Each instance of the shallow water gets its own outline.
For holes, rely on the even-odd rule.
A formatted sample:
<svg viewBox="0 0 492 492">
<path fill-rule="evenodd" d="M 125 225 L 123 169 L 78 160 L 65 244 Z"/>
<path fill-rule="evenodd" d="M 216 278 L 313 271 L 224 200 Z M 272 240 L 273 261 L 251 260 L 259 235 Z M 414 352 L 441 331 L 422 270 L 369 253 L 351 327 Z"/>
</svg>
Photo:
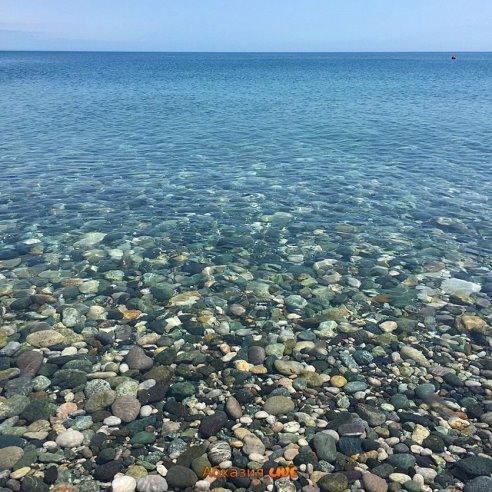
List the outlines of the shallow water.
<svg viewBox="0 0 492 492">
<path fill-rule="evenodd" d="M 492 53 L 466 53 L 453 62 L 448 54 L 242 54 L 0 53 L 0 298 L 5 327 L 0 337 L 2 348 L 8 343 L 6 367 L 13 366 L 17 350 L 24 350 L 27 336 L 47 327 L 62 331 L 68 343 L 34 344 L 49 359 L 62 353 L 77 358 L 91 355 L 92 371 L 120 371 L 118 367 L 135 340 L 153 357 L 172 342 L 179 352 L 172 383 L 186 379 L 188 368 L 204 361 L 179 355 L 197 349 L 216 362 L 231 349 L 237 358 L 225 359 L 222 369 L 236 371 L 253 343 L 263 346 L 288 341 L 314 343 L 304 355 L 272 348 L 267 354 L 302 361 L 323 375 L 352 374 L 371 402 L 388 403 L 390 396 L 428 381 L 459 406 L 463 397 L 474 395 L 486 411 L 490 388 L 453 391 L 415 357 L 416 372 L 383 372 L 399 362 L 390 353 L 415 344 L 434 363 L 456 370 L 462 379 L 482 383 L 490 374 L 485 363 L 469 368 L 488 353 L 488 330 L 475 319 L 469 322 L 470 339 L 458 317 L 466 312 L 487 320 L 490 315 L 492 232 Z M 265 369 L 235 381 L 239 388 L 248 383 L 269 387 L 280 375 L 267 360 Z M 54 382 L 47 392 L 59 404 L 74 398 L 85 409 L 79 388 Z M 198 401 L 219 383 L 230 385 L 224 370 L 215 380 L 194 374 Z M 368 364 L 339 355 L 340 348 L 352 353 L 357 346 L 373 352 Z M 378 323 L 397 320 L 396 337 L 386 342 Z M 337 399 L 339 409 L 355 409 L 360 398 L 347 389 L 348 400 Z M 328 318 L 340 323 L 333 333 L 311 334 Z M 205 401 L 215 410 L 220 409 L 229 392 Z M 164 323 L 171 341 L 156 339 L 157 323 Z M 381 377 L 384 390 L 366 387 L 369 377 Z M 191 319 L 206 327 L 200 332 L 185 325 Z M 300 399 L 313 397 L 299 382 Z M 316 401 L 317 415 L 332 403 Z M 97 341 L 116 330 L 110 345 Z M 147 378 L 137 371 L 128 373 L 139 383 Z M 11 396 L 16 389 L 3 383 L 3 395 Z M 252 415 L 262 406 L 259 401 L 245 412 Z M 365 336 L 350 338 L 362 325 Z M 184 326 L 168 323 L 176 315 Z M 202 416 L 191 401 L 191 413 Z M 134 332 L 122 334 L 127 323 Z"/>
<path fill-rule="evenodd" d="M 487 250 L 492 143 L 492 56 L 487 54 L 464 54 L 455 63 L 445 54 L 260 54 L 130 54 L 4 53 L 0 54 L 1 221 L 6 230 L 9 223 L 41 233 L 75 235 L 81 231 L 102 230 L 132 235 L 143 221 L 148 235 L 170 233 L 174 246 L 186 246 L 195 235 L 213 228 L 225 236 L 243 236 L 262 242 L 264 232 L 253 225 L 265 215 L 279 211 L 291 214 L 289 245 L 296 248 L 301 237 L 319 226 L 331 236 L 335 224 L 342 222 L 358 227 L 354 243 L 366 241 L 391 249 L 391 236 L 407 241 L 409 250 L 432 246 L 482 256 Z M 463 233 L 436 227 L 435 220 L 442 215 L 451 218 L 463 227 Z M 163 225 L 163 220 L 178 219 L 180 227 Z M 267 241 L 271 254 L 278 248 L 274 241 Z"/>
</svg>

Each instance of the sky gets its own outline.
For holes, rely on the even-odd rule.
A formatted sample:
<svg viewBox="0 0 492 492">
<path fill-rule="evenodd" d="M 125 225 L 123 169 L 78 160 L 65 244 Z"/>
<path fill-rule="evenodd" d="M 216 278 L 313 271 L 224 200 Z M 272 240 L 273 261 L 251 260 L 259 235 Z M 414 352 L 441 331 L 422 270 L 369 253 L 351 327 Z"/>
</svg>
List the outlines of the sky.
<svg viewBox="0 0 492 492">
<path fill-rule="evenodd" d="M 0 0 L 0 50 L 161 51 L 457 51 L 492 51 L 492 0 Z"/>
</svg>

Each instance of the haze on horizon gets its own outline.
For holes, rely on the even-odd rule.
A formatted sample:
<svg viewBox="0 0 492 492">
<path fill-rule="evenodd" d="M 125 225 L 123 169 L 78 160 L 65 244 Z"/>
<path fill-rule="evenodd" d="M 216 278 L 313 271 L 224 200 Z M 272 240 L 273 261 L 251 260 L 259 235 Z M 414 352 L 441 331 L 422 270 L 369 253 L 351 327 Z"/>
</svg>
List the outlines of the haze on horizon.
<svg viewBox="0 0 492 492">
<path fill-rule="evenodd" d="M 0 0 L 0 50 L 163 51 L 492 51 L 492 0 L 237 0 L 58 0 Z"/>
</svg>

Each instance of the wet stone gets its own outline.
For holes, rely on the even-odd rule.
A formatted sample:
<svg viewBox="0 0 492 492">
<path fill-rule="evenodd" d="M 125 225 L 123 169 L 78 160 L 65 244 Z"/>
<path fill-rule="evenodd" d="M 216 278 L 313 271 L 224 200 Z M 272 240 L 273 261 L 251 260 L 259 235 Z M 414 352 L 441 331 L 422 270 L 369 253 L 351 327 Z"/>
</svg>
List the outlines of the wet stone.
<svg viewBox="0 0 492 492">
<path fill-rule="evenodd" d="M 120 472 L 123 467 L 123 463 L 118 460 L 113 461 L 96 466 L 94 473 L 94 478 L 103 482 L 111 482 L 116 474 Z"/>
<path fill-rule="evenodd" d="M 264 347 L 254 345 L 248 348 L 248 361 L 252 364 L 256 365 L 260 365 L 263 364 L 266 357 L 266 353 Z"/>
<path fill-rule="evenodd" d="M 222 462 L 230 460 L 232 454 L 231 449 L 228 443 L 223 441 L 218 441 L 210 446 L 208 450 L 208 457 L 210 461 L 213 465 L 217 465 Z"/>
<path fill-rule="evenodd" d="M 320 432 L 315 434 L 313 438 L 313 445 L 317 455 L 319 459 L 324 460 L 328 462 L 333 462 L 337 456 L 336 441 L 333 436 L 324 432 Z"/>
<path fill-rule="evenodd" d="M 348 481 L 347 476 L 343 473 L 335 473 L 331 474 L 328 474 L 324 476 L 318 481 L 318 485 L 323 492 L 341 492 L 345 491 L 348 487 Z"/>
<path fill-rule="evenodd" d="M 0 469 L 4 470 L 5 469 L 11 469 L 22 457 L 24 453 L 23 449 L 17 446 L 8 446 L 0 449 Z"/>
<path fill-rule="evenodd" d="M 468 475 L 473 477 L 482 476 L 482 475 L 487 476 L 492 474 L 492 459 L 483 457 L 475 456 L 471 456 L 462 459 L 457 462 L 456 465 L 460 470 L 464 472 Z"/>
<path fill-rule="evenodd" d="M 65 337 L 60 333 L 54 330 L 41 330 L 28 335 L 26 341 L 31 345 L 38 348 L 50 347 L 56 345 L 60 344 L 65 342 Z"/>
<path fill-rule="evenodd" d="M 137 483 L 134 478 L 126 475 L 116 475 L 111 484 L 112 492 L 135 492 Z"/>
<path fill-rule="evenodd" d="M 417 397 L 423 400 L 434 394 L 436 390 L 434 385 L 430 383 L 425 383 L 420 385 L 415 389 L 415 393 Z"/>
<path fill-rule="evenodd" d="M 359 454 L 363 451 L 362 446 L 361 440 L 357 437 L 352 437 L 344 436 L 339 439 L 337 446 L 340 452 L 347 456 L 351 456 Z"/>
<path fill-rule="evenodd" d="M 360 381 L 352 381 L 347 383 L 344 387 L 344 391 L 348 393 L 355 393 L 359 391 L 363 391 L 367 389 L 368 386 L 366 382 Z"/>
<path fill-rule="evenodd" d="M 387 492 L 388 488 L 387 482 L 382 478 L 372 473 L 364 473 L 362 476 L 362 482 L 366 491 L 369 492 Z"/>
<path fill-rule="evenodd" d="M 295 405 L 291 398 L 283 396 L 272 396 L 266 400 L 263 406 L 264 411 L 272 415 L 284 415 L 295 410 Z"/>
<path fill-rule="evenodd" d="M 368 422 L 370 426 L 376 426 L 384 424 L 386 420 L 386 414 L 382 411 L 370 405 L 361 403 L 357 407 L 357 412 L 360 416 L 362 418 Z"/>
<path fill-rule="evenodd" d="M 237 399 L 231 396 L 232 397 L 229 397 L 226 403 L 226 408 L 225 406 L 226 411 L 229 416 L 230 417 L 234 419 L 239 419 L 243 414 L 243 412 L 240 404 Z"/>
<path fill-rule="evenodd" d="M 16 360 L 16 364 L 19 369 L 21 374 L 27 376 L 34 377 L 37 373 L 43 362 L 43 356 L 41 352 L 33 351 L 26 351 L 19 355 Z"/>
<path fill-rule="evenodd" d="M 174 490 L 177 489 L 184 489 L 188 487 L 193 487 L 197 481 L 198 478 L 194 471 L 189 468 L 177 465 L 170 468 L 166 476 L 166 480 L 170 488 Z"/>
<path fill-rule="evenodd" d="M 30 423 L 34 422 L 38 420 L 49 420 L 50 417 L 56 413 L 57 406 L 50 401 L 45 399 L 41 399 L 37 400 L 34 400 L 29 403 L 21 413 L 22 417 Z"/>
<path fill-rule="evenodd" d="M 69 429 L 56 437 L 56 442 L 60 447 L 65 448 L 70 448 L 78 446 L 82 444 L 84 437 L 82 433 L 76 430 Z"/>
<path fill-rule="evenodd" d="M 406 472 L 410 469 L 415 466 L 416 459 L 413 455 L 405 453 L 399 454 L 394 454 L 390 456 L 388 460 L 395 468 L 395 469 L 400 470 Z"/>
<path fill-rule="evenodd" d="M 130 395 L 126 395 L 116 399 L 113 403 L 111 407 L 112 412 L 114 416 L 118 417 L 121 421 L 126 422 L 130 422 L 134 420 L 138 417 L 140 411 L 141 405 L 137 398 Z"/>
<path fill-rule="evenodd" d="M 137 479 L 137 492 L 166 492 L 168 489 L 168 484 L 165 478 L 155 474 L 150 474 Z"/>
<path fill-rule="evenodd" d="M 218 411 L 213 414 L 205 416 L 202 420 L 199 429 L 201 435 L 206 438 L 216 435 L 227 423 L 228 419 L 227 415 L 223 412 Z"/>
<path fill-rule="evenodd" d="M 487 476 L 481 476 L 469 481 L 465 485 L 463 489 L 464 492 L 489 492 L 492 488 L 492 478 Z"/>
<path fill-rule="evenodd" d="M 187 382 L 179 382 L 175 384 L 170 388 L 170 396 L 175 397 L 178 401 L 182 401 L 186 398 L 195 394 L 196 390 L 195 386 L 191 383 Z"/>
<path fill-rule="evenodd" d="M 136 346 L 129 350 L 125 360 L 130 369 L 134 369 L 140 371 L 146 370 L 150 369 L 153 365 L 153 360 L 145 354 L 145 351 L 140 347 Z"/>
<path fill-rule="evenodd" d="M 135 445 L 139 445 L 152 444 L 155 442 L 156 438 L 155 434 L 151 432 L 145 431 L 141 431 L 134 434 L 131 438 L 131 443 Z"/>
<path fill-rule="evenodd" d="M 116 397 L 115 391 L 111 390 L 107 390 L 94 394 L 86 400 L 85 406 L 85 410 L 90 413 L 96 412 L 108 407 L 115 401 Z"/>
<path fill-rule="evenodd" d="M 49 488 L 47 484 L 43 483 L 40 477 L 28 476 L 22 480 L 21 489 L 20 487 L 21 492 L 48 492 Z"/>
</svg>

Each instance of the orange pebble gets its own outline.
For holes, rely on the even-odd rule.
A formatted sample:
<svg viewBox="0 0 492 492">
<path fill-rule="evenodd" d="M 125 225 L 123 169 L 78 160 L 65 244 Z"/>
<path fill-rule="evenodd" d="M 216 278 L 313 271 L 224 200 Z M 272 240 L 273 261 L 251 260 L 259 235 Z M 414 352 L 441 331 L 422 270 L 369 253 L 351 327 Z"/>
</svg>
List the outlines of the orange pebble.
<svg viewBox="0 0 492 492">
<path fill-rule="evenodd" d="M 137 310 L 128 310 L 124 312 L 123 311 L 123 315 L 124 319 L 128 320 L 132 320 L 136 319 L 141 315 L 141 311 Z"/>
<path fill-rule="evenodd" d="M 57 412 L 57 416 L 61 417 L 61 418 L 65 419 L 71 414 L 75 412 L 78 408 L 76 404 L 72 402 L 66 402 L 68 403 L 64 403 L 58 408 Z"/>
</svg>

